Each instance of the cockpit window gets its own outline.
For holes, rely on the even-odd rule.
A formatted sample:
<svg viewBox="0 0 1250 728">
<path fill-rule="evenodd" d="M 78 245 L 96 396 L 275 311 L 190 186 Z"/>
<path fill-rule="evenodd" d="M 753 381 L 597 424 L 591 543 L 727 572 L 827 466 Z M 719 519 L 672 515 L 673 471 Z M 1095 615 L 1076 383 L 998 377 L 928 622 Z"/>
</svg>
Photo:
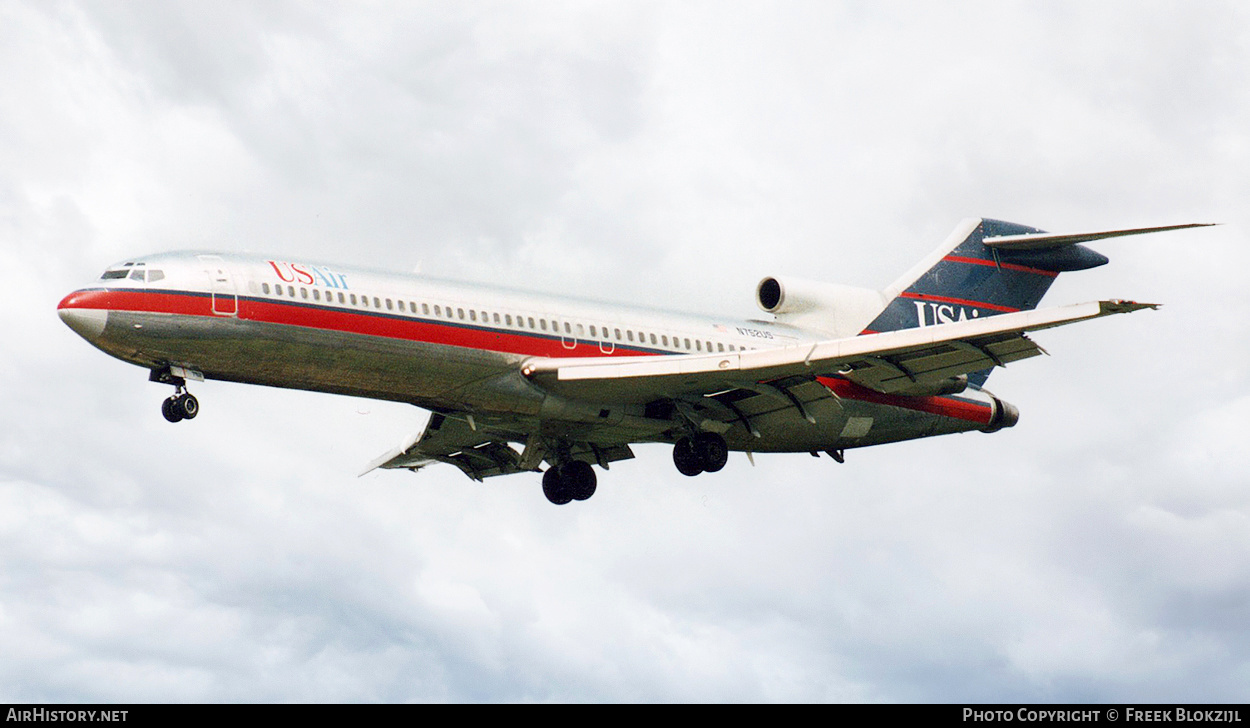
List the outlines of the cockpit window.
<svg viewBox="0 0 1250 728">
<path fill-rule="evenodd" d="M 133 269 L 130 274 L 129 278 L 133 280 L 144 281 L 145 279 L 145 270 L 141 269 Z"/>
<path fill-rule="evenodd" d="M 161 280 L 163 280 L 165 276 L 162 270 L 150 269 L 148 273 L 147 279 L 149 283 Z"/>
<path fill-rule="evenodd" d="M 127 277 L 130 272 L 131 271 L 122 269 L 124 270 L 107 270 L 101 277 L 102 280 L 119 279 Z"/>
</svg>

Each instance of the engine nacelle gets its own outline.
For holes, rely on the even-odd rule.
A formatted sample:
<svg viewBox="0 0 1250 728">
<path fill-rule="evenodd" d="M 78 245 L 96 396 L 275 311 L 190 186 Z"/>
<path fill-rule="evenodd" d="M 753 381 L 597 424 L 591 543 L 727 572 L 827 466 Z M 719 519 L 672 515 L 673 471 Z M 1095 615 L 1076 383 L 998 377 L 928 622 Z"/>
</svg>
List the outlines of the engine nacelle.
<svg viewBox="0 0 1250 728">
<path fill-rule="evenodd" d="M 1013 405 L 985 391 L 992 404 L 992 414 L 989 423 L 981 429 L 982 432 L 991 433 L 1014 426 L 1019 422 L 1019 410 Z"/>
<path fill-rule="evenodd" d="M 780 321 L 802 327 L 819 329 L 838 337 L 858 335 L 885 307 L 885 297 L 880 291 L 796 278 L 766 277 L 757 285 L 756 302 L 762 310 L 776 315 Z"/>
</svg>

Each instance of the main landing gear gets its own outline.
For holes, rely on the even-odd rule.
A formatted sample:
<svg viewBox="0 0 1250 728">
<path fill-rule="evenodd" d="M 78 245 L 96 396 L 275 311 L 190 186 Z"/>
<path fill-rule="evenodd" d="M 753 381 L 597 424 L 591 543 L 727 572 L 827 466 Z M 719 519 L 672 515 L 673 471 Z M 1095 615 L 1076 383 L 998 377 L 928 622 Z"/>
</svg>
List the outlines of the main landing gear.
<svg viewBox="0 0 1250 728">
<path fill-rule="evenodd" d="M 578 460 L 570 460 L 549 468 L 544 472 L 542 481 L 544 494 L 551 503 L 563 506 L 573 500 L 586 500 L 596 492 L 597 478 L 592 466 L 586 462 Z"/>
<path fill-rule="evenodd" d="M 676 441 L 673 452 L 673 459 L 678 471 L 687 476 L 695 476 L 704 472 L 717 472 L 725 466 L 728 458 L 728 448 L 724 438 L 717 434 L 703 432 L 690 437 L 684 437 Z"/>
</svg>

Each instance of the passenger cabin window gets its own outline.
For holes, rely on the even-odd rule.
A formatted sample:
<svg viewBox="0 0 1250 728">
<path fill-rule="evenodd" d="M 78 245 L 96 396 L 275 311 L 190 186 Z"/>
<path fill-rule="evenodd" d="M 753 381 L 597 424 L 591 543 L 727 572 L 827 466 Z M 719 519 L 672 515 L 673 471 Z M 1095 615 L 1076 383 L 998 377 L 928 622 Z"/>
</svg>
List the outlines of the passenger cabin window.
<svg viewBox="0 0 1250 728">
<path fill-rule="evenodd" d="M 262 289 L 263 293 L 267 295 L 270 294 L 270 286 L 267 282 L 262 284 Z"/>
</svg>

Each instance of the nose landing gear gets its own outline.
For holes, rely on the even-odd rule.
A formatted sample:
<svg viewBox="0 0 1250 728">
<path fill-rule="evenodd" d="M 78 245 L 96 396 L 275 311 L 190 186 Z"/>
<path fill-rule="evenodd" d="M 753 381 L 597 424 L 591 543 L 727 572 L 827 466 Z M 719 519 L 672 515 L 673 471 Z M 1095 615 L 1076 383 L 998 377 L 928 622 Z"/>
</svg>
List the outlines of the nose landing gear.
<svg viewBox="0 0 1250 728">
<path fill-rule="evenodd" d="M 194 419 L 199 414 L 199 407 L 198 400 L 186 390 L 186 379 L 182 374 L 194 377 L 202 381 L 202 375 L 180 368 L 175 372 L 173 367 L 167 367 L 152 370 L 149 380 L 175 386 L 175 393 L 162 402 L 161 408 L 162 414 L 167 421 L 174 423 L 184 420 Z"/>
<path fill-rule="evenodd" d="M 199 411 L 198 399 L 180 387 L 176 393 L 162 402 L 161 409 L 162 413 L 166 420 L 172 423 L 185 419 L 189 420 L 195 418 Z"/>
</svg>

